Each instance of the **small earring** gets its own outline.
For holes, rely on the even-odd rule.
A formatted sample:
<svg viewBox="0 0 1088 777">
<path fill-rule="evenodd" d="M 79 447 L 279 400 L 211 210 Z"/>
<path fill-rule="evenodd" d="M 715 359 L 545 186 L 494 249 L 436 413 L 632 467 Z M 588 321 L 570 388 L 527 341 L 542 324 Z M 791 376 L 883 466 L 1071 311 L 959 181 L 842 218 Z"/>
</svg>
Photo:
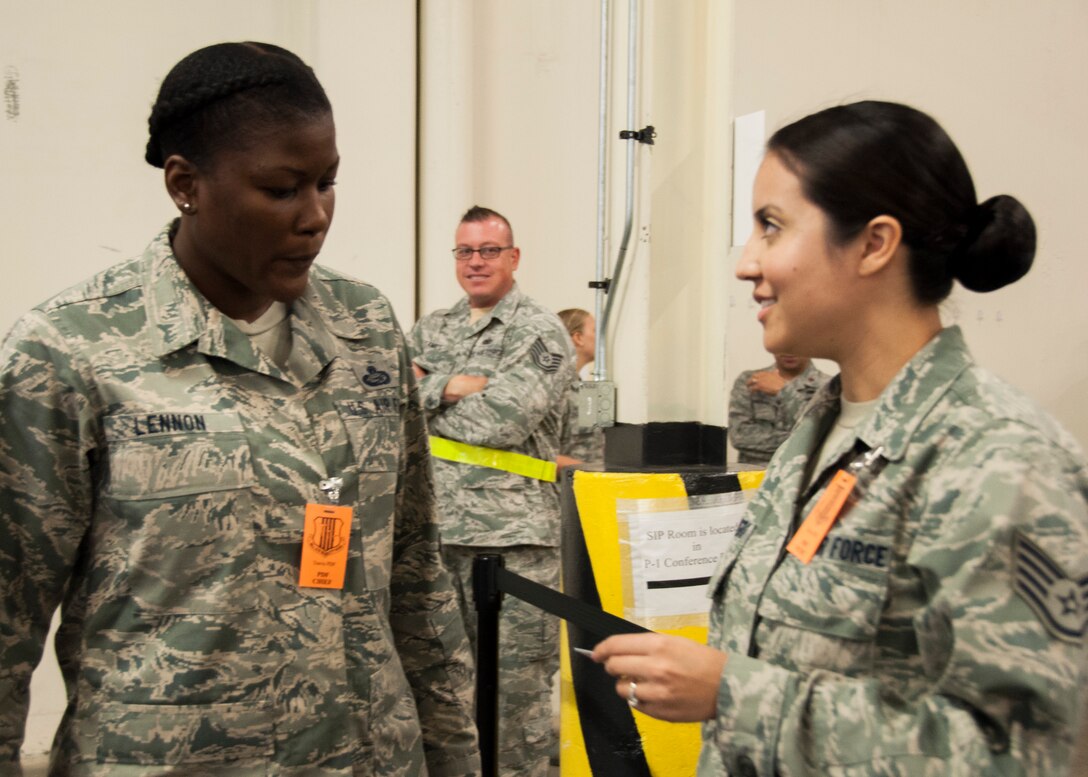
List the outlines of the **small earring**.
<svg viewBox="0 0 1088 777">
<path fill-rule="evenodd" d="M 179 204 L 180 208 L 187 213 L 191 211 L 192 205 L 189 201 L 184 201 Z"/>
</svg>

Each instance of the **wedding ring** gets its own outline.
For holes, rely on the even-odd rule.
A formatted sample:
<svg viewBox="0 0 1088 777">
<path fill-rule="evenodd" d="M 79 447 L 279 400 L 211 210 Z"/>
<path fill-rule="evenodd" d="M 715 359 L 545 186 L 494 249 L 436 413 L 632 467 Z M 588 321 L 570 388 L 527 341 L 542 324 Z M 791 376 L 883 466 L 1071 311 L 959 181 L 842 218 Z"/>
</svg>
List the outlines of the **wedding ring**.
<svg viewBox="0 0 1088 777">
<path fill-rule="evenodd" d="M 637 686 L 636 681 L 632 680 L 629 683 L 629 690 L 627 698 L 627 702 L 631 708 L 636 708 L 640 704 L 636 694 Z"/>
</svg>

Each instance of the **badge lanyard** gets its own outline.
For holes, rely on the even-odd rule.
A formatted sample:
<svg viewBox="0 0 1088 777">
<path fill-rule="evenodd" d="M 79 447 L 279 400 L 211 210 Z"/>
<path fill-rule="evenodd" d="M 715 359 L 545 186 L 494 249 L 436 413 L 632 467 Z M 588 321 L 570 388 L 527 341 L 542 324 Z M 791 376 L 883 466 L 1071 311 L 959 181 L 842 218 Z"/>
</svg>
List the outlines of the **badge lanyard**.
<svg viewBox="0 0 1088 777">
<path fill-rule="evenodd" d="M 352 507 L 338 505 L 343 481 L 339 476 L 320 480 L 319 487 L 324 496 L 325 503 L 306 503 L 299 582 L 300 587 L 343 589 L 346 572 L 349 540 L 352 520 Z"/>
<path fill-rule="evenodd" d="M 816 504 L 808 514 L 786 547 L 787 551 L 796 557 L 804 564 L 809 564 L 842 511 L 847 500 L 852 494 L 856 500 L 863 494 L 857 486 L 859 475 L 866 470 L 875 470 L 875 466 L 882 456 L 883 448 L 879 446 L 857 456 L 843 469 L 838 470 Z"/>
</svg>

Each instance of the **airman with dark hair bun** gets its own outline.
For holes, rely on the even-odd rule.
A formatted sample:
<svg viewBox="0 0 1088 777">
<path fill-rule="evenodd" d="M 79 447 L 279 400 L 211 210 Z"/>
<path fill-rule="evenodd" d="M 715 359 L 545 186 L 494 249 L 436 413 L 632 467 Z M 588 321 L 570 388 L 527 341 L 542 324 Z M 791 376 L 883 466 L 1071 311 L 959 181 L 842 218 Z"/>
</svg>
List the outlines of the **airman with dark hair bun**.
<svg viewBox="0 0 1088 777">
<path fill-rule="evenodd" d="M 976 292 L 992 291 L 1020 279 L 1032 266 L 1036 241 L 1035 222 L 1021 203 L 1009 195 L 998 195 L 978 204 L 974 184 L 961 153 L 943 129 L 930 116 L 907 106 L 888 102 L 866 101 L 827 109 L 782 128 L 770 139 L 767 150 L 800 179 L 805 196 L 822 210 L 830 222 L 831 239 L 841 244 L 857 236 L 871 219 L 883 214 L 896 218 L 902 230 L 902 244 L 909 249 L 909 268 L 914 294 L 920 303 L 938 303 L 950 294 L 953 279 Z"/>
<path fill-rule="evenodd" d="M 1026 775 L 1038 777 L 1066 774 L 1085 697 L 1085 638 L 1088 621 L 1088 469 L 1078 444 L 1027 397 L 974 363 L 958 327 L 943 327 L 938 306 L 956 280 L 975 291 L 990 291 L 1023 277 L 1034 259 L 1035 233 L 1030 215 L 1016 199 L 1003 195 L 978 204 L 970 174 L 953 142 L 933 119 L 904 104 L 865 102 L 828 109 L 779 130 L 770 140 L 753 188 L 754 228 L 735 273 L 752 282 L 766 350 L 834 360 L 841 372 L 818 391 L 766 470 L 765 478 L 712 579 L 709 645 L 658 634 L 612 636 L 596 647 L 593 655 L 616 678 L 616 693 L 647 714 L 669 720 L 704 721 L 699 776 L 748 775 Z"/>
</svg>

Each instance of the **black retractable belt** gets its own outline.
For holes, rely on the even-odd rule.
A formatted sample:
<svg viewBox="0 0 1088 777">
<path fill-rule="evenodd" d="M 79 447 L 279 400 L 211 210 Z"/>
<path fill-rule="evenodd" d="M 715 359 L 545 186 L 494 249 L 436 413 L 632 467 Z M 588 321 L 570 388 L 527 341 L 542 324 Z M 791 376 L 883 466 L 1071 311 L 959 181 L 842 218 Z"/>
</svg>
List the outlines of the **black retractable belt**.
<svg viewBox="0 0 1088 777">
<path fill-rule="evenodd" d="M 535 606 L 572 623 L 596 635 L 603 637 L 621 633 L 642 633 L 650 630 L 593 606 L 501 568 L 496 571 L 496 576 L 500 590 L 511 594 Z"/>
<path fill-rule="evenodd" d="M 498 662 L 499 618 L 502 596 L 505 592 L 572 623 L 583 630 L 603 638 L 617 633 L 642 633 L 650 630 L 504 569 L 502 555 L 480 554 L 475 557 L 473 565 L 473 596 L 478 619 L 477 648 L 476 720 L 480 745 L 483 777 L 497 776 L 498 722 Z"/>
</svg>

